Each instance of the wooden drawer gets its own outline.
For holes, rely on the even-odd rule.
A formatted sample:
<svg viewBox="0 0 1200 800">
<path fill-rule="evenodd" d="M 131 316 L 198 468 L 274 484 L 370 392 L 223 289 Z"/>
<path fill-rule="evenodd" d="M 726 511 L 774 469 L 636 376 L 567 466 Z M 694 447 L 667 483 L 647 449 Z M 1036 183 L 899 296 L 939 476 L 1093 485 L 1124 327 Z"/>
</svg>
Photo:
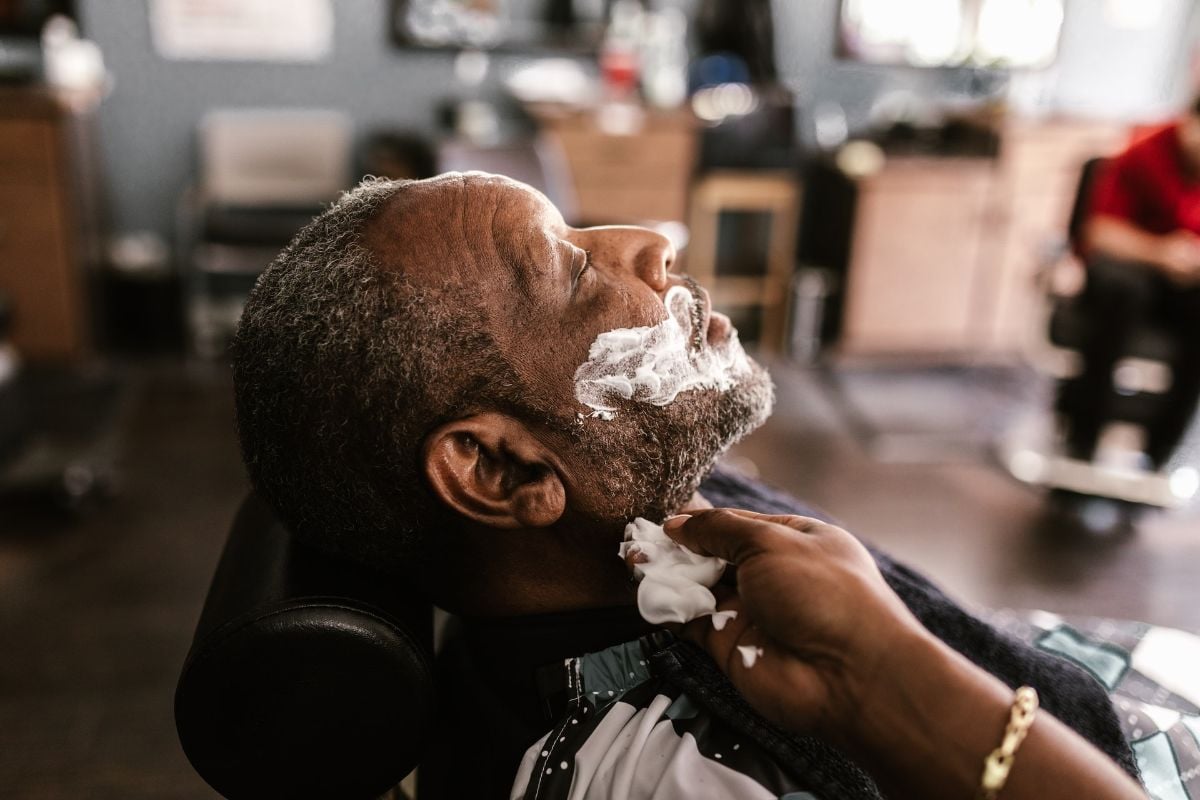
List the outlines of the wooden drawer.
<svg viewBox="0 0 1200 800">
<path fill-rule="evenodd" d="M 54 126 L 51 122 L 44 120 L 0 119 L 0 184 L 33 185 L 47 185 L 52 181 L 54 149 L 57 145 Z"/>
<path fill-rule="evenodd" d="M 686 219 L 687 197 L 686 186 L 653 188 L 638 186 L 618 187 L 590 187 L 577 191 L 580 217 L 589 224 L 642 224 L 654 221 L 682 221 Z"/>
<path fill-rule="evenodd" d="M 646 131 L 630 136 L 613 136 L 591 131 L 571 130 L 554 131 L 573 164 L 593 164 L 619 167 L 625 165 L 653 168 L 677 168 L 681 165 L 691 166 L 694 137 L 690 132 L 672 131 Z"/>
<path fill-rule="evenodd" d="M 59 196 L 47 190 L 29 189 L 18 192 L 10 185 L 0 184 L 0 288 L 12 301 L 15 313 L 12 336 L 15 345 L 24 356 L 35 359 L 54 359 L 71 358 L 80 352 L 84 333 L 80 328 L 82 316 L 78 282 L 74 276 L 67 230 L 63 223 Z"/>
<path fill-rule="evenodd" d="M 863 183 L 859 197 L 847 293 L 843 344 L 847 350 L 863 353 L 935 352 L 970 348 L 977 345 L 974 316 L 977 311 L 974 290 L 979 261 L 981 237 L 987 217 L 992 170 L 987 164 L 967 161 L 924 162 L 913 159 L 892 161 L 881 173 Z"/>
<path fill-rule="evenodd" d="M 58 230 L 62 225 L 58 196 L 51 186 L 22 186 L 0 183 L 0 244 L 14 236 L 20 236 L 23 230 Z"/>
<path fill-rule="evenodd" d="M 627 135 L 612 135 L 600 127 L 594 110 L 572 111 L 534 106 L 530 109 L 547 137 L 555 142 L 564 157 L 577 201 L 577 215 L 586 223 L 636 223 L 651 220 L 683 220 L 686 216 L 688 192 L 697 146 L 696 119 L 686 112 L 648 112 L 641 121 L 641 126 Z"/>
</svg>

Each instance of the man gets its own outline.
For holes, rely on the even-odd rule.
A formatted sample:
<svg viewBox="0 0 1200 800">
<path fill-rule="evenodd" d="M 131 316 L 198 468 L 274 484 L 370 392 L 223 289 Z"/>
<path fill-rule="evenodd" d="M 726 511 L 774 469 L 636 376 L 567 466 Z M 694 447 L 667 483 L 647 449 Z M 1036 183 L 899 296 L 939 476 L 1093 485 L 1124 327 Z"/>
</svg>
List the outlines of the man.
<svg viewBox="0 0 1200 800">
<path fill-rule="evenodd" d="M 685 505 L 722 450 L 764 420 L 772 404 L 771 382 L 764 369 L 748 360 L 731 391 L 689 392 L 661 405 L 626 400 L 613 416 L 577 401 L 576 373 L 601 333 L 660 324 L 667 290 L 689 284 L 669 271 L 676 256 L 669 239 L 640 228 L 570 229 L 543 196 L 500 176 L 453 175 L 422 182 L 366 184 L 301 233 L 265 275 L 252 296 L 238 334 L 236 372 L 239 428 L 250 473 L 257 487 L 301 538 L 321 537 L 323 547 L 381 568 L 413 572 L 438 605 L 464 614 L 513 615 L 617 605 L 629 597 L 629 575 L 613 554 L 627 522 L 637 516 L 659 519 Z M 687 288 L 704 348 L 738 346 L 728 319 L 712 312 L 703 288 Z M 437 539 L 421 535 L 430 528 L 445 531 Z"/>
<path fill-rule="evenodd" d="M 720 550 L 728 536 L 761 536 L 765 550 L 790 547 L 786 534 L 820 532 L 822 545 L 805 557 L 809 578 L 782 560 L 783 585 L 804 584 L 794 599 L 764 605 L 748 596 L 732 632 L 779 631 L 763 648 L 758 676 L 794 677 L 787 655 L 828 640 L 834 663 L 922 679 L 916 688 L 903 678 L 862 706 L 899 720 L 894 703 L 938 693 L 958 711 L 949 735 L 986 718 L 952 769 L 987 755 L 976 744 L 1001 730 L 1009 690 L 928 633 L 927 626 L 1014 686 L 1028 682 L 1044 692 L 1044 703 L 1135 772 L 1104 692 L 1064 662 L 1024 649 L 958 609 L 921 579 L 877 554 L 891 589 L 868 554 L 846 533 L 794 516 L 796 504 L 718 473 L 704 484 L 711 496 L 786 516 L 761 519 L 709 514 L 697 488 L 726 447 L 765 420 L 774 399 L 768 374 L 744 354 L 727 319 L 712 311 L 705 290 L 671 272 L 675 253 L 666 238 L 638 227 L 570 228 L 541 194 L 498 176 L 454 174 L 417 182 L 369 182 L 349 194 L 305 229 L 265 272 L 249 300 L 237 337 L 234 368 L 239 431 L 252 481 L 302 542 L 404 577 L 461 620 L 440 654 L 439 730 L 421 767 L 422 796 L 629 797 L 879 797 L 863 765 L 884 785 L 912 788 L 911 761 L 882 758 L 850 731 L 860 692 L 834 692 L 841 700 L 796 705 L 813 687 L 792 692 L 782 730 L 764 721 L 763 687 L 722 661 L 744 698 L 703 651 L 639 619 L 627 567 L 617 554 L 626 524 L 638 516 L 657 521 L 684 509 L 704 521 L 694 545 L 740 563 L 743 550 Z M 1129 797 L 1119 769 L 1077 735 L 1048 721 L 1035 740 L 1025 786 L 1037 787 L 1048 763 L 1084 765 L 1080 796 Z M 889 724 L 889 736 L 907 738 L 912 729 Z M 841 685 L 818 667 L 817 683 Z M 1116 794 L 1095 793 L 1096 775 Z M 805 643 L 778 646 L 806 629 Z M 704 645 L 718 656 L 727 639 Z M 771 627 L 776 614 L 796 624 Z M 722 602 L 741 602 L 731 586 Z"/>
<path fill-rule="evenodd" d="M 1185 432 L 1200 397 L 1200 101 L 1198 97 L 1191 109 L 1178 120 L 1143 137 L 1102 167 L 1091 194 L 1090 211 L 1082 242 L 1088 265 L 1086 300 L 1090 305 L 1096 325 L 1084 350 L 1085 372 L 1063 399 L 1074 411 L 1068 443 L 1072 456 L 1090 460 L 1102 427 L 1112 415 L 1114 366 L 1134 331 L 1153 319 L 1170 333 L 1179 353 L 1172 364 L 1173 382 L 1161 411 L 1147 432 L 1146 454 L 1152 467 L 1163 467 Z"/>
</svg>

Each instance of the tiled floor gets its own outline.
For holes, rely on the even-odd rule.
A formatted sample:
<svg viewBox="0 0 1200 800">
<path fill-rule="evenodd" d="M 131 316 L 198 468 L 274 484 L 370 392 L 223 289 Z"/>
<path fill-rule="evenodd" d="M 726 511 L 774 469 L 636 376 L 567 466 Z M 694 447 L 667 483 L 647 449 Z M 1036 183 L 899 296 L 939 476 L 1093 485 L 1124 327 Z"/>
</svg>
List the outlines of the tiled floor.
<svg viewBox="0 0 1200 800">
<path fill-rule="evenodd" d="M 229 380 L 223 373 L 160 366 L 142 369 L 121 494 L 112 502 L 74 519 L 35 508 L 0 506 L 0 797 L 34 800 L 214 798 L 191 769 L 177 744 L 171 709 L 173 688 L 226 527 L 245 488 L 232 427 Z M 1136 535 L 1105 539 L 1083 536 L 1067 521 L 1048 515 L 1039 494 L 1004 475 L 977 446 L 915 461 L 873 458 L 843 399 L 829 393 L 812 374 L 780 368 L 778 412 L 762 431 L 737 448 L 736 456 L 752 461 L 764 478 L 831 512 L 849 528 L 925 571 L 953 594 L 969 603 L 1137 618 L 1200 630 L 1200 519 L 1195 512 L 1149 517 Z"/>
</svg>

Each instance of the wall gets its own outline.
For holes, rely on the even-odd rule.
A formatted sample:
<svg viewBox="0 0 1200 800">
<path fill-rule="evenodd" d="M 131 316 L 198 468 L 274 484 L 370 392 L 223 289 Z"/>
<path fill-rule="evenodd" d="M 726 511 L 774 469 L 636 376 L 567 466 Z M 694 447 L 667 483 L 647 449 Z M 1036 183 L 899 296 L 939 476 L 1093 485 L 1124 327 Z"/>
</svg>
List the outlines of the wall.
<svg viewBox="0 0 1200 800">
<path fill-rule="evenodd" d="M 222 107 L 292 107 L 336 109 L 348 113 L 362 132 L 376 126 L 401 127 L 433 132 L 436 103 L 451 91 L 453 79 L 451 53 L 395 49 L 389 38 L 386 0 L 333 0 L 335 23 L 333 49 L 328 61 L 304 64 L 167 61 L 157 55 L 151 42 L 146 0 L 76 0 L 84 34 L 101 45 L 109 69 L 116 81 L 114 91 L 101 107 L 99 124 L 109 184 L 113 229 L 117 232 L 146 229 L 169 237 L 175 200 L 192 178 L 196 126 L 206 110 Z M 497 58 L 493 66 L 502 68 L 513 59 Z"/>
<path fill-rule="evenodd" d="M 851 133 L 868 126 L 873 107 L 884 95 L 907 96 L 919 104 L 924 101 L 944 102 L 958 98 L 967 100 L 992 85 L 991 76 L 976 70 L 956 68 L 919 68 L 872 65 L 838 58 L 835 52 L 841 0 L 777 0 L 774 7 L 777 62 L 781 79 L 797 94 L 799 110 L 798 129 L 806 142 L 813 143 L 812 113 L 818 104 L 835 103 L 843 109 Z"/>
<path fill-rule="evenodd" d="M 146 0 L 76 0 L 86 35 L 100 43 L 117 85 L 100 112 L 101 133 L 110 181 L 114 230 L 150 229 L 169 236 L 175 199 L 191 179 L 196 126 L 205 110 L 216 107 L 323 107 L 348 112 L 362 132 L 378 125 L 433 132 L 436 103 L 452 92 L 452 54 L 394 48 L 389 40 L 387 0 L 334 0 L 335 26 L 333 53 L 325 63 L 300 64 L 172 62 L 159 58 L 151 44 Z M 1036 111 L 1140 118 L 1172 107 L 1188 90 L 1180 75 L 1187 61 L 1185 41 L 1194 41 L 1197 22 L 1188 0 L 1160 0 L 1165 11 L 1153 29 L 1129 32 L 1106 29 L 1102 0 L 1069 0 L 1058 64 L 1050 70 L 1021 78 L 1035 83 Z M 966 100 L 998 85 L 985 73 L 964 69 L 887 68 L 840 60 L 833 54 L 840 0 L 775 0 L 776 48 L 780 77 L 798 95 L 800 137 L 813 143 L 812 113 L 819 103 L 830 100 L 843 108 L 851 131 L 867 126 L 871 111 L 882 96 L 898 93 L 920 102 Z M 494 57 L 490 85 L 519 59 Z"/>
<path fill-rule="evenodd" d="M 1144 3 L 1158 8 L 1157 19 L 1145 28 L 1126 28 L 1115 25 L 1103 2 L 1095 0 L 1070 0 L 1063 29 L 1058 62 L 1046 77 L 1054 82 L 1049 93 L 1049 105 L 1052 110 L 1073 116 L 1136 121 L 1152 120 L 1173 114 L 1191 91 L 1187 65 L 1187 52 L 1194 37 L 1189 28 L 1195 9 L 1191 0 L 1124 0 L 1125 3 Z"/>
<path fill-rule="evenodd" d="M 1110 0 L 1065 0 L 1066 13 L 1056 63 L 1046 70 L 1014 74 L 1018 106 L 1027 112 L 1134 121 L 1152 120 L 1173 112 L 1193 91 L 1187 67 L 1192 44 L 1200 39 L 1200 14 L 1191 0 L 1123 0 L 1128 3 L 1157 3 L 1161 11 L 1152 25 L 1141 29 L 1124 29 L 1113 25 L 1105 9 Z M 969 69 L 932 69 L 874 66 L 839 59 L 834 55 L 840 0 L 777 0 L 775 7 L 777 57 L 781 75 L 798 95 L 801 112 L 799 128 L 807 141 L 813 142 L 811 112 L 817 104 L 831 101 L 843 107 L 851 132 L 868 125 L 872 109 L 885 95 L 908 96 L 913 105 L 962 101 L 1004 87 L 1005 76 Z"/>
</svg>

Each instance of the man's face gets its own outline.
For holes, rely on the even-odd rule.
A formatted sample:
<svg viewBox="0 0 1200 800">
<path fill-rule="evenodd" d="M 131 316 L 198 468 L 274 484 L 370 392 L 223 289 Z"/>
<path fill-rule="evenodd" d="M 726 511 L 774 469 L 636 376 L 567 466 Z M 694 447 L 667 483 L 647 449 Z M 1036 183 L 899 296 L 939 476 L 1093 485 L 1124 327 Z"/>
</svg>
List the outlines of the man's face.
<svg viewBox="0 0 1200 800">
<path fill-rule="evenodd" d="M 672 271 L 676 255 L 669 239 L 644 228 L 611 226 L 581 229 L 568 227 L 557 210 L 540 193 L 507 178 L 473 173 L 439 177 L 417 187 L 419 203 L 404 203 L 395 223 L 406 231 L 391 242 L 371 241 L 373 249 L 390 246 L 411 251 L 393 253 L 413 280 L 450 281 L 477 296 L 488 329 L 532 396 L 529 403 L 556 422 L 547 432 L 571 469 L 567 489 L 575 511 L 594 520 L 612 521 L 670 513 L 686 501 L 721 451 L 765 419 L 773 399 L 769 377 L 759 365 L 739 357 L 736 376 L 714 382 L 692 381 L 697 387 L 651 402 L 606 398 L 604 414 L 581 402 L 576 377 L 598 337 L 615 331 L 673 326 L 664 300 L 670 292 L 687 342 L 661 345 L 687 348 L 670 356 L 685 366 L 699 364 L 710 371 L 728 363 L 728 353 L 742 354 L 729 319 L 713 311 L 706 291 Z"/>
</svg>

